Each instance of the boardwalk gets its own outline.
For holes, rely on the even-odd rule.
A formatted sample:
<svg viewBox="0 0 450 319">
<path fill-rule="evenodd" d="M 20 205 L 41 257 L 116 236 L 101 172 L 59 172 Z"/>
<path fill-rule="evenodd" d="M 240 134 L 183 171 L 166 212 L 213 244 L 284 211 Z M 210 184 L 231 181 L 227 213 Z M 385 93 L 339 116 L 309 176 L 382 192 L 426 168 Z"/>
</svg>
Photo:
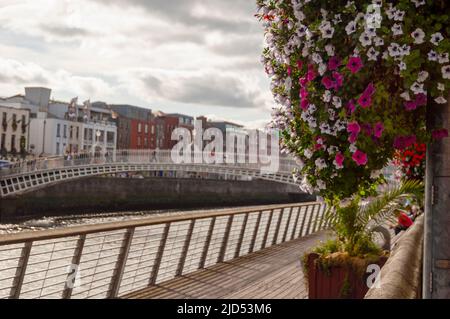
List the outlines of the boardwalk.
<svg viewBox="0 0 450 319">
<path fill-rule="evenodd" d="M 123 298 L 149 299 L 154 298 L 173 299 L 171 298 L 192 299 L 202 298 L 221 299 L 243 298 L 294 299 L 307 298 L 307 289 L 305 285 L 303 272 L 299 258 L 309 249 L 316 245 L 318 241 L 326 239 L 329 235 L 325 232 L 320 232 L 311 235 L 278 245 L 226 262 L 221 263 L 168 281 L 163 283 L 122 296 Z"/>
</svg>

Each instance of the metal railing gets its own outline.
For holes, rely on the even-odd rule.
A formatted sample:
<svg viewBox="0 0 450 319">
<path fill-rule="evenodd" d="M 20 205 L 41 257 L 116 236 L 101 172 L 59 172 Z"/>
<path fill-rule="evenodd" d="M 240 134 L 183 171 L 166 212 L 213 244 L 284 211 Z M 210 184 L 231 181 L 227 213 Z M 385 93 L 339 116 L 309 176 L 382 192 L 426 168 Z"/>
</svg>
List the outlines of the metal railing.
<svg viewBox="0 0 450 319">
<path fill-rule="evenodd" d="M 239 208 L 216 211 L 207 211 L 155 217 L 144 219 L 42 231 L 20 233 L 0 236 L 0 298 L 114 298 L 218 263 L 223 262 L 278 244 L 296 239 L 327 228 L 322 218 L 325 208 L 323 204 L 316 202 L 298 204 L 259 206 L 248 208 Z"/>
<path fill-rule="evenodd" d="M 32 172 L 37 172 L 51 169 L 81 166 L 93 164 L 112 163 L 133 163 L 138 164 L 149 163 L 172 164 L 177 164 L 172 157 L 171 150 L 118 150 L 111 152 L 101 152 L 94 153 L 90 152 L 74 154 L 69 157 L 65 156 L 41 157 L 31 160 L 17 162 L 0 168 L 0 176 L 8 176 Z M 252 169 L 260 169 L 270 164 L 270 156 L 262 157 L 255 163 L 251 161 L 248 154 L 234 154 L 235 158 L 233 162 L 226 160 L 226 153 L 223 153 L 222 163 L 212 163 L 208 165 L 216 165 L 247 168 Z M 295 160 L 291 157 L 285 155 L 281 155 L 275 159 L 279 162 L 278 172 L 287 172 L 291 173 L 296 166 Z M 187 162 L 193 164 L 208 164 L 203 160 L 204 152 L 191 152 L 190 158 Z M 243 158 L 243 163 L 238 159 Z"/>
</svg>

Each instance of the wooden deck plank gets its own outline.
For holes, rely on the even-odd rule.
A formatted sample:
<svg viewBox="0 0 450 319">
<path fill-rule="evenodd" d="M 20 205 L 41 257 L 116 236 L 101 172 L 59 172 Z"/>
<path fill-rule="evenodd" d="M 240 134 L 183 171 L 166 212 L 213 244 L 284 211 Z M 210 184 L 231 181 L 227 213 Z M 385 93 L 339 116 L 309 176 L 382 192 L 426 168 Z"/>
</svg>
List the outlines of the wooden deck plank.
<svg viewBox="0 0 450 319">
<path fill-rule="evenodd" d="M 272 299 L 288 299 L 307 298 L 307 292 L 300 260 L 302 255 L 319 241 L 327 238 L 329 234 L 324 231 L 282 244 L 273 246 L 235 259 L 214 265 L 210 267 L 177 277 L 171 280 L 134 292 L 123 295 L 121 298 L 138 299 L 199 299 L 203 298 L 220 299 L 263 298 Z"/>
</svg>

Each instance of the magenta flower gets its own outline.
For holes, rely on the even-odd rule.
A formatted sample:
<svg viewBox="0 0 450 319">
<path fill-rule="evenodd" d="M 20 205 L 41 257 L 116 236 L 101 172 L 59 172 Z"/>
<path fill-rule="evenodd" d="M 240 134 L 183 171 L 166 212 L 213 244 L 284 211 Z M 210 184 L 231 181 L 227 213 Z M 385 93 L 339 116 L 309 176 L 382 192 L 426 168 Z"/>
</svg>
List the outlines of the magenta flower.
<svg viewBox="0 0 450 319">
<path fill-rule="evenodd" d="M 358 122 L 349 122 L 347 126 L 347 130 L 348 132 L 358 134 L 361 130 L 361 128 Z"/>
<path fill-rule="evenodd" d="M 339 57 L 335 56 L 331 57 L 328 63 L 328 69 L 332 71 L 337 69 L 341 64 L 341 61 Z"/>
<path fill-rule="evenodd" d="M 292 73 L 292 69 L 289 65 L 287 68 L 287 72 L 290 77 Z"/>
<path fill-rule="evenodd" d="M 446 129 L 440 129 L 432 131 L 432 136 L 433 138 L 438 140 L 439 139 L 447 138 L 449 135 L 448 130 Z"/>
<path fill-rule="evenodd" d="M 379 122 L 375 124 L 374 129 L 374 135 L 376 138 L 380 138 L 381 137 L 384 130 L 384 126 L 382 122 Z"/>
<path fill-rule="evenodd" d="M 367 108 L 371 106 L 372 102 L 371 96 L 362 94 L 360 98 L 358 100 L 358 104 L 363 108 Z"/>
<path fill-rule="evenodd" d="M 351 144 L 355 143 L 359 135 L 358 133 L 351 133 L 349 136 L 348 140 Z"/>
<path fill-rule="evenodd" d="M 417 108 L 417 104 L 416 101 L 406 101 L 404 104 L 405 109 L 409 111 L 415 110 Z"/>
<path fill-rule="evenodd" d="M 373 95 L 375 92 L 375 88 L 373 84 L 374 83 L 370 83 L 367 87 L 363 93 L 363 95 L 369 96 L 373 96 Z"/>
<path fill-rule="evenodd" d="M 347 105 L 347 108 L 351 115 L 354 111 L 355 111 L 356 107 L 354 100 L 350 100 Z"/>
<path fill-rule="evenodd" d="M 325 87 L 328 90 L 335 87 L 335 82 L 330 79 L 330 78 L 326 76 L 327 77 L 323 77 L 321 82 Z"/>
<path fill-rule="evenodd" d="M 343 163 L 345 158 L 343 154 L 340 152 L 338 152 L 335 157 L 335 163 L 338 168 L 342 168 L 343 167 Z"/>
<path fill-rule="evenodd" d="M 308 68 L 307 76 L 306 77 L 308 81 L 309 82 L 313 81 L 316 78 L 317 74 L 315 70 L 313 65 L 309 65 Z"/>
<path fill-rule="evenodd" d="M 411 135 L 409 136 L 397 136 L 394 140 L 394 148 L 401 150 L 405 149 L 414 144 L 415 142 L 416 144 L 417 139 L 415 135 Z"/>
<path fill-rule="evenodd" d="M 307 89 L 303 87 L 300 90 L 300 94 L 299 94 L 301 98 L 305 98 L 308 97 L 309 93 Z"/>
<path fill-rule="evenodd" d="M 427 95 L 422 93 L 420 93 L 416 95 L 415 104 L 418 106 L 425 106 L 427 103 Z"/>
<path fill-rule="evenodd" d="M 309 102 L 307 98 L 303 98 L 302 97 L 300 106 L 303 110 L 307 110 L 309 106 Z"/>
<path fill-rule="evenodd" d="M 363 64 L 361 58 L 358 56 L 352 56 L 354 57 L 350 57 L 349 62 L 348 60 L 347 68 L 354 74 L 358 72 L 363 66 Z"/>
<path fill-rule="evenodd" d="M 362 166 L 366 165 L 368 161 L 367 154 L 359 150 L 355 150 L 357 151 L 353 154 L 352 158 L 356 163 L 358 166 Z"/>
<path fill-rule="evenodd" d="M 301 87 L 305 87 L 308 83 L 308 79 L 307 81 L 306 77 L 301 77 L 303 78 L 299 78 L 299 83 Z"/>
<path fill-rule="evenodd" d="M 338 90 L 339 88 L 343 86 L 344 76 L 338 72 L 333 72 L 333 77 L 335 81 L 336 85 L 335 84 L 335 89 Z"/>
<path fill-rule="evenodd" d="M 303 62 L 300 60 L 297 61 L 297 66 L 299 70 L 303 68 Z"/>
</svg>

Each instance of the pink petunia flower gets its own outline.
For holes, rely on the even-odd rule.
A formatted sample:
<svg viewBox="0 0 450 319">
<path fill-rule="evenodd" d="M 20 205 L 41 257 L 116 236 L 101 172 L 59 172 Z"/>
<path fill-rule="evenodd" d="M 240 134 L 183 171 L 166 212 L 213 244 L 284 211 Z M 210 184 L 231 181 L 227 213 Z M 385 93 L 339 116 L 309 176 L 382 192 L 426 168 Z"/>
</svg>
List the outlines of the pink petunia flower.
<svg viewBox="0 0 450 319">
<path fill-rule="evenodd" d="M 315 70 L 313 65 L 309 65 L 308 68 L 307 76 L 306 77 L 308 81 L 309 82 L 313 81 L 317 76 L 317 74 Z"/>
<path fill-rule="evenodd" d="M 370 83 L 367 87 L 363 93 L 363 95 L 369 96 L 373 96 L 373 95 L 375 92 L 375 85 L 374 87 L 373 83 Z"/>
<path fill-rule="evenodd" d="M 426 106 L 427 102 L 427 95 L 423 93 L 418 93 L 420 94 L 417 94 L 414 102 L 415 102 L 418 107 L 421 106 Z"/>
<path fill-rule="evenodd" d="M 309 93 L 307 89 L 303 87 L 300 90 L 300 94 L 298 95 L 302 98 L 304 98 L 308 97 Z"/>
<path fill-rule="evenodd" d="M 287 68 L 287 72 L 290 77 L 292 73 L 292 69 L 289 65 Z"/>
<path fill-rule="evenodd" d="M 384 126 L 382 122 L 379 122 L 375 124 L 374 129 L 374 135 L 376 138 L 380 138 L 381 137 L 384 130 Z"/>
<path fill-rule="evenodd" d="M 340 152 L 338 152 L 335 157 L 335 161 L 334 164 L 335 164 L 337 168 L 343 168 L 343 163 L 345 159 L 345 156 Z"/>
<path fill-rule="evenodd" d="M 328 90 L 335 87 L 335 82 L 332 80 L 327 76 L 326 76 L 324 77 L 323 77 L 321 82 L 325 87 Z"/>
<path fill-rule="evenodd" d="M 415 110 L 417 108 L 417 104 L 416 101 L 406 101 L 404 104 L 405 109 L 409 111 Z"/>
<path fill-rule="evenodd" d="M 415 143 L 416 143 L 417 139 L 415 135 L 410 135 L 408 136 L 397 136 L 394 140 L 394 148 L 397 149 L 402 150 L 407 148 Z"/>
<path fill-rule="evenodd" d="M 358 104 L 363 108 L 367 108 L 371 106 L 372 102 L 372 100 L 371 96 L 362 94 L 360 98 L 358 100 Z"/>
<path fill-rule="evenodd" d="M 328 63 L 328 69 L 332 71 L 337 69 L 341 64 L 341 61 L 339 57 L 335 56 L 331 57 Z"/>
<path fill-rule="evenodd" d="M 309 106 L 309 102 L 307 98 L 302 98 L 300 106 L 303 110 L 307 110 Z"/>
<path fill-rule="evenodd" d="M 351 133 L 349 136 L 348 140 L 351 144 L 355 143 L 359 135 L 358 133 Z"/>
<path fill-rule="evenodd" d="M 297 62 L 297 66 L 299 70 L 303 68 L 303 61 L 299 60 Z"/>
<path fill-rule="evenodd" d="M 363 166 L 367 164 L 368 160 L 367 154 L 359 150 L 356 150 L 353 154 L 352 159 L 355 161 L 358 166 Z"/>
<path fill-rule="evenodd" d="M 348 132 L 358 134 L 361 130 L 361 128 L 358 122 L 349 122 L 347 126 L 347 130 Z"/>
<path fill-rule="evenodd" d="M 333 74 L 332 74 L 336 84 L 335 87 L 336 90 L 343 86 L 344 76 L 338 72 L 333 72 Z"/>
<path fill-rule="evenodd" d="M 354 74 L 358 72 L 363 66 L 363 64 L 361 58 L 358 56 L 352 56 L 354 57 L 350 57 L 349 62 L 348 60 L 347 68 Z"/>
<path fill-rule="evenodd" d="M 299 78 L 299 83 L 301 87 L 305 87 L 308 83 L 308 81 L 306 77 L 301 77 L 303 78 Z"/>
<path fill-rule="evenodd" d="M 447 129 L 438 129 L 433 131 L 432 132 L 432 137 L 437 140 L 449 137 L 449 134 Z"/>
<path fill-rule="evenodd" d="M 356 106 L 354 100 L 350 100 L 347 105 L 347 108 L 350 113 L 350 114 L 354 113 L 354 112 L 356 108 Z"/>
</svg>

